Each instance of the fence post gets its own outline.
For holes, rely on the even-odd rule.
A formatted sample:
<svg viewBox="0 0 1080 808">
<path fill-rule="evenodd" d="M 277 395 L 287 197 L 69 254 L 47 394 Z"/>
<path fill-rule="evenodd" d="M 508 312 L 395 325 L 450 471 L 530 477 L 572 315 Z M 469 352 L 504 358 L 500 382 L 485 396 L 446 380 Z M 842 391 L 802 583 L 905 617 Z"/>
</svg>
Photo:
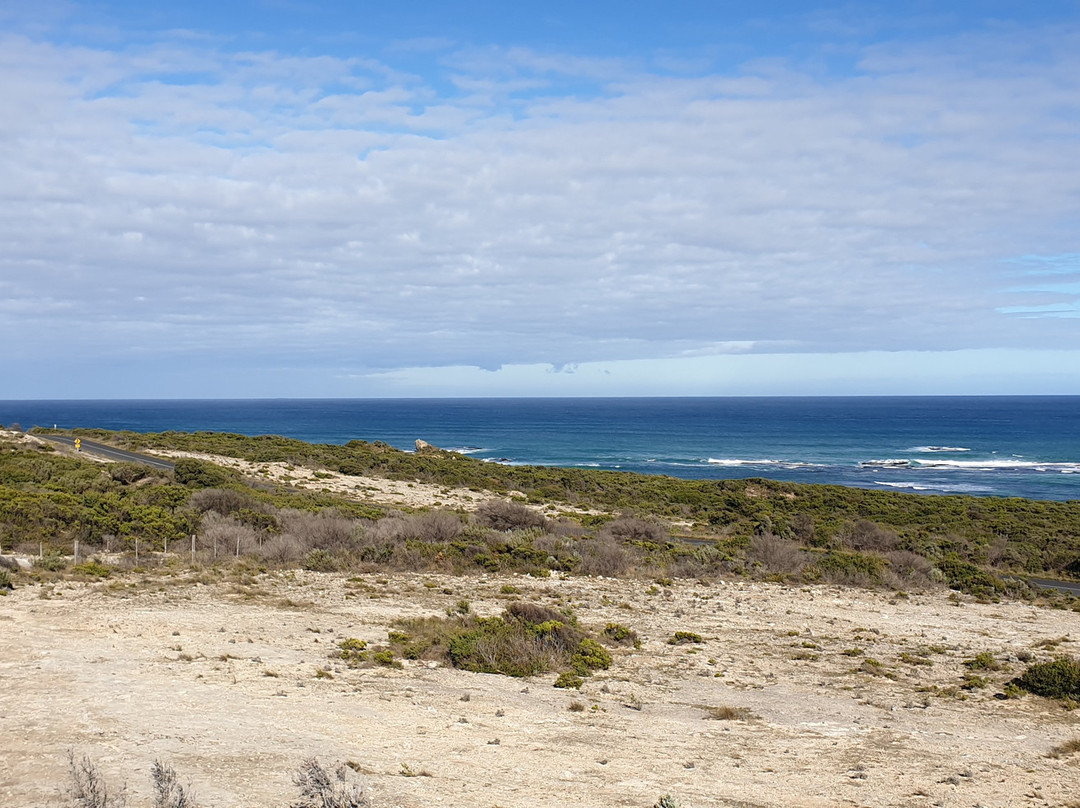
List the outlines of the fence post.
<svg viewBox="0 0 1080 808">
<path fill-rule="evenodd" d="M 191 565 L 194 566 L 195 560 L 195 555 L 196 535 L 192 533 L 191 540 Z"/>
<path fill-rule="evenodd" d="M 79 544 L 78 539 L 74 539 L 74 564 L 78 566 L 79 560 Z"/>
<path fill-rule="evenodd" d="M 139 546 L 138 539 L 136 536 L 135 541 L 135 563 L 137 567 L 139 564 Z"/>
</svg>

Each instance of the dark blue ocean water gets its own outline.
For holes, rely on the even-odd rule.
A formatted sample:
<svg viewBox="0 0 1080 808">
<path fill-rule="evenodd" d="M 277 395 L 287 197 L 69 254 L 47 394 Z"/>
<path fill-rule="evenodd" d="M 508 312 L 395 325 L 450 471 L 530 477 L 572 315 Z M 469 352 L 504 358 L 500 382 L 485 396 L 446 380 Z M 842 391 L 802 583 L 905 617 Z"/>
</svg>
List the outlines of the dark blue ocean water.
<svg viewBox="0 0 1080 808">
<path fill-rule="evenodd" d="M 294 400 L 0 401 L 0 424 L 87 427 L 140 431 L 224 431 L 248 434 L 277 434 L 313 442 L 343 443 L 353 439 L 380 440 L 410 450 L 417 438 L 493 462 L 591 467 L 696 478 L 754 477 L 898 490 L 1063 500 L 1080 499 L 1080 397 L 870 397 L 862 398 L 738 398 Z"/>
</svg>

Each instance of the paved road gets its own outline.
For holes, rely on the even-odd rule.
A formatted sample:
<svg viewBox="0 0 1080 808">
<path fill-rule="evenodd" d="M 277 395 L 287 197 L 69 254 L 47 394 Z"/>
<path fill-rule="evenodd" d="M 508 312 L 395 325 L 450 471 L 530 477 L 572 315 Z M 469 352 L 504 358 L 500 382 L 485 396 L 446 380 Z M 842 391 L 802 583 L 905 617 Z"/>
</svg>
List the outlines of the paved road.
<svg viewBox="0 0 1080 808">
<path fill-rule="evenodd" d="M 1042 588 L 1047 588 L 1065 592 L 1080 598 L 1080 583 L 1074 582 L 1031 577 L 1026 579 L 1029 584 Z"/>
<path fill-rule="evenodd" d="M 174 463 L 170 461 L 145 455 L 122 450 L 84 438 L 81 438 L 81 446 L 84 453 L 100 456 L 111 460 L 136 463 L 147 465 L 156 469 L 171 471 L 174 467 Z M 71 436 L 59 435 L 35 435 L 36 438 L 63 444 L 74 448 L 75 438 Z"/>
</svg>

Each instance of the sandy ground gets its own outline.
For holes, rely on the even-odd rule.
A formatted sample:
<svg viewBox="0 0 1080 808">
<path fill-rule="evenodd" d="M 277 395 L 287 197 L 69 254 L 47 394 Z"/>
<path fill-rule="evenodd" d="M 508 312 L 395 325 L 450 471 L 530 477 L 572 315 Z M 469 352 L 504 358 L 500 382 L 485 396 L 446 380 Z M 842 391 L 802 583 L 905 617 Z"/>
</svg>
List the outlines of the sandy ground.
<svg viewBox="0 0 1080 808">
<path fill-rule="evenodd" d="M 218 455 L 170 450 L 150 452 L 155 455 L 170 458 L 189 457 L 204 460 L 236 470 L 246 477 L 269 480 L 299 489 L 322 491 L 354 499 L 391 507 L 420 508 L 443 508 L 463 510 L 474 510 L 483 503 L 496 498 L 525 497 L 521 492 L 512 491 L 502 494 L 414 481 L 402 481 L 370 476 L 347 475 L 327 470 L 319 470 L 278 462 L 254 462 Z M 601 512 L 562 503 L 552 502 L 532 507 L 548 516 L 594 514 Z"/>
<path fill-rule="evenodd" d="M 131 806 L 150 806 L 149 768 L 155 759 L 169 760 L 207 806 L 286 806 L 295 796 L 290 775 L 306 757 L 355 762 L 362 771 L 374 806 L 651 806 L 665 793 L 684 806 L 1067 806 L 1080 799 L 1080 753 L 1058 759 L 1047 756 L 1056 745 L 1080 736 L 1080 715 L 1039 697 L 995 700 L 1003 682 L 1024 669 L 1016 654 L 1051 657 L 1038 643 L 1076 633 L 1077 614 L 1016 604 L 952 603 L 943 592 L 896 599 L 887 594 L 827 587 L 685 582 L 659 588 L 648 581 L 584 579 L 287 573 L 218 575 L 132 575 L 99 583 L 28 584 L 0 600 L 0 806 L 61 805 L 67 749 L 90 755 L 113 783 L 127 782 Z M 349 636 L 379 643 L 399 616 L 440 615 L 466 597 L 479 614 L 497 614 L 513 596 L 574 609 L 587 626 L 619 621 L 642 634 L 643 648 L 616 650 L 614 666 L 588 680 L 580 692 L 553 689 L 554 674 L 523 680 L 410 663 L 403 669 L 349 669 L 330 658 L 337 642 Z M 1007 665 L 984 690 L 952 692 L 964 674 L 962 661 L 989 650 Z M 894 679 L 855 670 L 866 657 L 876 658 Z M 669 645 L 674 631 L 699 632 L 702 645 Z M 745 720 L 715 720 L 709 709 L 747 708 Z M 922 650 L 932 665 L 907 665 L 899 654 Z M 1078 652 L 1076 636 L 1056 651 Z M 501 594 L 507 584 L 523 590 L 519 596 Z"/>
<path fill-rule="evenodd" d="M 493 497 L 489 492 L 479 492 L 466 489 L 418 482 L 390 480 L 385 478 L 347 475 L 327 470 L 316 470 L 280 462 L 253 462 L 225 456 L 171 450 L 151 452 L 156 455 L 169 458 L 190 457 L 204 460 L 236 470 L 247 477 L 265 479 L 302 489 L 322 491 L 385 505 L 413 508 L 438 506 L 471 510 Z"/>
</svg>

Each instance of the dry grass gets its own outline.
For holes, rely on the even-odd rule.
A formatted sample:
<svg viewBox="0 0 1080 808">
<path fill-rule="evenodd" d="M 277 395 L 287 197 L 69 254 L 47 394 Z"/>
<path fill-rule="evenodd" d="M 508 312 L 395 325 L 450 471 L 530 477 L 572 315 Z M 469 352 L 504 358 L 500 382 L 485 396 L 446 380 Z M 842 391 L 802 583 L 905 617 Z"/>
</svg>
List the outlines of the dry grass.
<svg viewBox="0 0 1080 808">
<path fill-rule="evenodd" d="M 1076 737 L 1055 747 L 1049 752 L 1048 757 L 1055 759 L 1063 758 L 1071 755 L 1080 752 L 1080 737 Z"/>
<path fill-rule="evenodd" d="M 757 716 L 748 708 L 728 706 L 724 706 L 704 706 L 700 707 L 706 711 L 705 719 L 712 720 L 730 721 L 741 720 L 749 720 Z"/>
</svg>

